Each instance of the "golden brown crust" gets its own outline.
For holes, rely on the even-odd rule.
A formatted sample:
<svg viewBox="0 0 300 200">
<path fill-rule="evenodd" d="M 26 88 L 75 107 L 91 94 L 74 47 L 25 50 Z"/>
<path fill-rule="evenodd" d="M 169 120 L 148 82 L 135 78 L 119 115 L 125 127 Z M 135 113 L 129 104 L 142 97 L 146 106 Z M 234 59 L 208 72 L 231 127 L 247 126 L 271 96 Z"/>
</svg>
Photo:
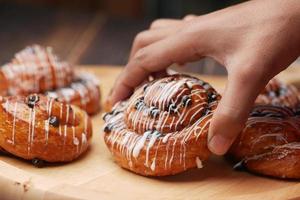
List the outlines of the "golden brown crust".
<svg viewBox="0 0 300 200">
<path fill-rule="evenodd" d="M 146 84 L 135 91 L 131 98 L 127 101 L 121 102 L 114 106 L 111 112 L 106 114 L 104 117 L 105 122 L 104 135 L 105 142 L 118 164 L 122 167 L 139 174 L 147 176 L 162 176 L 176 174 L 198 166 L 200 169 L 202 166 L 202 161 L 206 160 L 210 154 L 207 148 L 207 135 L 210 119 L 220 97 L 214 89 L 207 83 L 193 77 L 182 75 L 173 75 Z"/>
<path fill-rule="evenodd" d="M 0 147 L 11 154 L 28 160 L 37 159 L 44 160 L 50 162 L 66 162 L 74 160 L 87 150 L 92 134 L 92 128 L 90 119 L 85 112 L 74 106 L 56 101 L 52 98 L 34 94 L 27 97 L 5 97 L 0 99 Z"/>
<path fill-rule="evenodd" d="M 257 98 L 255 103 L 259 105 L 269 105 L 280 106 L 284 106 L 292 108 L 296 108 L 299 105 L 300 101 L 300 94 L 298 90 L 295 86 L 283 83 L 278 80 L 274 78 L 270 80 L 270 81 L 262 92 Z"/>
<path fill-rule="evenodd" d="M 296 179 L 300 178 L 300 120 L 297 107 L 299 106 L 299 91 L 294 86 L 285 84 L 273 78 L 268 84 L 264 90 L 258 97 L 256 101 L 256 105 L 252 111 L 244 129 L 235 141 L 228 153 L 230 157 L 239 162 L 238 165 L 243 165 L 247 170 L 260 174 L 280 178 L 292 178 Z"/>
<path fill-rule="evenodd" d="M 8 90 L 9 84 L 5 77 L 4 73 L 0 70 L 0 96 L 7 96 L 8 94 Z"/>
<path fill-rule="evenodd" d="M 298 115 L 294 113 L 291 109 L 286 107 L 266 106 L 256 106 L 251 113 L 245 128 L 233 144 L 228 154 L 238 161 L 242 161 L 243 165 L 250 171 L 260 174 L 281 178 L 300 178 L 300 119 Z"/>
</svg>

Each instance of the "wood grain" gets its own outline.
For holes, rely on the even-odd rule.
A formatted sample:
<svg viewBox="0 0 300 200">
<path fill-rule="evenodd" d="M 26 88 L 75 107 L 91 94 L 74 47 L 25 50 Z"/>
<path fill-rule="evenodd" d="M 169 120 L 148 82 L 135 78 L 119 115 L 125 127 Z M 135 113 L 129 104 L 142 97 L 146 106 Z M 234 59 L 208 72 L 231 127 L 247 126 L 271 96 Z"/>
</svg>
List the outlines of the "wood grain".
<svg viewBox="0 0 300 200">
<path fill-rule="evenodd" d="M 159 178 L 148 178 L 137 175 L 122 169 L 114 163 L 110 154 L 105 146 L 102 135 L 102 122 L 101 113 L 93 118 L 94 131 L 94 135 L 91 148 L 85 155 L 75 162 L 64 165 L 55 165 L 43 168 L 35 168 L 28 162 L 5 155 L 0 155 L 0 194 L 1 200 L 12 199 L 45 199 L 49 200 L 64 199 L 156 199 L 226 199 L 292 199 L 300 196 L 300 184 L 297 182 L 277 180 L 253 175 L 246 172 L 241 172 L 233 171 L 231 165 L 225 159 L 218 157 L 213 157 L 210 161 L 205 163 L 205 167 L 201 170 L 196 169 L 174 176 Z M 97 75 L 101 81 L 101 89 L 105 98 L 108 93 L 116 78 L 121 69 L 116 67 L 95 67 L 83 67 L 84 70 L 89 71 Z M 215 76 L 199 76 L 209 82 L 219 90 L 223 88 L 226 78 Z"/>
</svg>

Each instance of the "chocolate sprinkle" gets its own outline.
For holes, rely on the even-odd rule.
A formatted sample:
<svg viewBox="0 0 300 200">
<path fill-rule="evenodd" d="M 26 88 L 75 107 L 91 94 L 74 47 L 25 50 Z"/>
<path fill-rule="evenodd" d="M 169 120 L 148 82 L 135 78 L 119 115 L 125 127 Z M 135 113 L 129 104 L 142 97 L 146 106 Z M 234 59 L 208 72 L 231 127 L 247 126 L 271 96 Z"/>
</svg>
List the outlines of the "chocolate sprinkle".
<svg viewBox="0 0 300 200">
<path fill-rule="evenodd" d="M 144 105 L 145 104 L 143 100 L 144 100 L 143 96 L 142 98 L 138 99 L 135 104 L 135 109 L 140 110 Z"/>
<path fill-rule="evenodd" d="M 160 112 L 158 108 L 154 107 L 152 107 L 151 106 L 150 111 L 149 113 L 152 118 L 156 118 L 159 114 L 159 112 Z"/>
<path fill-rule="evenodd" d="M 145 92 L 149 86 L 149 84 L 145 84 L 144 88 L 143 86 L 143 91 Z"/>
<path fill-rule="evenodd" d="M 31 94 L 33 95 L 29 95 L 27 98 L 27 103 L 28 107 L 33 108 L 34 108 L 35 104 L 39 101 L 39 96 L 36 94 Z"/>
<path fill-rule="evenodd" d="M 213 102 L 217 99 L 217 95 L 213 92 L 208 92 L 207 96 L 208 100 L 209 103 Z"/>
<path fill-rule="evenodd" d="M 49 124 L 55 127 L 59 127 L 60 122 L 58 118 L 55 116 L 51 116 L 49 119 Z"/>
<path fill-rule="evenodd" d="M 204 115 L 205 116 L 211 113 L 211 111 L 212 113 L 211 108 L 207 107 L 205 110 Z"/>
<path fill-rule="evenodd" d="M 176 104 L 173 103 L 169 105 L 168 110 L 170 113 L 175 113 L 177 108 Z"/>
<path fill-rule="evenodd" d="M 111 124 L 107 124 L 104 128 L 104 132 L 109 133 L 112 131 L 113 126 Z"/>
<path fill-rule="evenodd" d="M 119 110 L 114 110 L 110 113 L 115 116 L 121 113 L 121 111 Z"/>
<path fill-rule="evenodd" d="M 45 162 L 44 161 L 37 158 L 33 158 L 35 159 L 31 159 L 33 160 L 31 161 L 34 166 L 38 168 L 41 168 L 45 166 Z"/>
<path fill-rule="evenodd" d="M 241 161 L 237 163 L 233 166 L 233 169 L 237 171 L 246 171 L 246 169 L 244 160 Z"/>
<path fill-rule="evenodd" d="M 190 106 L 192 103 L 190 96 L 186 95 L 182 97 L 182 102 L 184 106 Z"/>
<path fill-rule="evenodd" d="M 106 120 L 106 117 L 112 114 L 110 111 L 109 113 L 105 113 L 102 118 L 104 120 Z"/>
</svg>

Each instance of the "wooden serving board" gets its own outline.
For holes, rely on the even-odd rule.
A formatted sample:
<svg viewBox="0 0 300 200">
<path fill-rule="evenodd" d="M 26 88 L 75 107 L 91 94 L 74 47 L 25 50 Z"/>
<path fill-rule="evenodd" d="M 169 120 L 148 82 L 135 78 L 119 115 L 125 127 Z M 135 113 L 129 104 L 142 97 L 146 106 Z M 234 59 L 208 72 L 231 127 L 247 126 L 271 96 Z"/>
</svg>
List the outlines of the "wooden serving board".
<svg viewBox="0 0 300 200">
<path fill-rule="evenodd" d="M 0 200 L 10 199 L 14 200 L 21 199 L 25 200 L 40 199 L 53 200 L 68 199 L 72 200 L 77 199 L 86 199 L 90 200 L 97 199 L 174 199 L 245 199 L 293 199 L 300 196 L 300 183 L 293 181 L 285 181 L 256 176 L 245 172 L 241 172 L 233 171 L 230 164 L 222 158 L 218 157 L 214 157 L 208 162 L 204 163 L 205 165 L 203 169 L 196 169 L 174 176 L 159 178 L 151 178 L 143 177 L 122 169 L 114 163 L 110 154 L 103 141 L 102 128 L 102 124 L 101 113 L 93 118 L 94 134 L 90 150 L 78 160 L 69 164 L 49 166 L 44 168 L 35 168 L 30 163 L 8 156 L 0 155 Z M 121 69 L 116 67 L 85 67 L 84 69 L 97 75 L 101 81 L 101 88 L 104 99 L 108 93 Z M 218 89 L 224 87 L 226 78 L 222 77 L 204 76 L 200 77 L 209 82 Z"/>
</svg>

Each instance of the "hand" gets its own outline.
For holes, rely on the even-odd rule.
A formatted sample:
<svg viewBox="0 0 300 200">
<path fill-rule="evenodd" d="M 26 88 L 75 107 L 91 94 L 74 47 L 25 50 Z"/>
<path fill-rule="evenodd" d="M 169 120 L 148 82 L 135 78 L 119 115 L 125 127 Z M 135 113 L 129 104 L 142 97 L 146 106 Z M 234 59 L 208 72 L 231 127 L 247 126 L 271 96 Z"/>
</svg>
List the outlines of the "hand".
<svg viewBox="0 0 300 200">
<path fill-rule="evenodd" d="M 116 82 L 110 98 L 113 103 L 128 97 L 132 93 L 133 89 L 151 74 L 162 72 L 169 66 L 174 63 L 180 64 L 197 60 L 203 57 L 211 57 L 226 67 L 228 74 L 228 81 L 222 98 L 211 122 L 208 139 L 208 146 L 213 153 L 220 155 L 225 153 L 244 126 L 245 122 L 257 96 L 271 78 L 290 65 L 300 55 L 300 5 L 298 0 L 262 0 L 258 1 L 251 1 L 206 15 L 196 17 L 191 15 L 182 20 L 157 20 L 151 25 L 150 29 L 137 35 L 133 45 L 129 62 Z"/>
</svg>

